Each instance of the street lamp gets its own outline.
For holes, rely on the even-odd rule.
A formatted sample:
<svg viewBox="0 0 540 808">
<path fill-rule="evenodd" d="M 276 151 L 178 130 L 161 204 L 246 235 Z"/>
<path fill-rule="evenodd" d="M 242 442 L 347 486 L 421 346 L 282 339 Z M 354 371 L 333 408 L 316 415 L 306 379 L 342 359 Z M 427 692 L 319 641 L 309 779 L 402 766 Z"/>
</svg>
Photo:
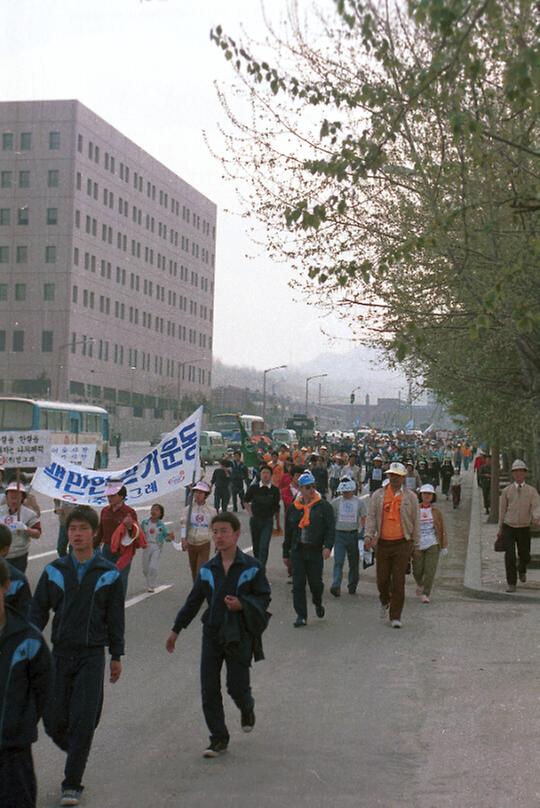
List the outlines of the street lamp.
<svg viewBox="0 0 540 808">
<path fill-rule="evenodd" d="M 314 379 L 326 377 L 328 376 L 327 372 L 322 374 L 318 374 L 306 378 L 305 391 L 305 411 L 306 417 L 308 414 L 308 394 L 309 382 Z"/>
<path fill-rule="evenodd" d="M 61 353 L 63 349 L 76 346 L 82 344 L 92 343 L 96 340 L 91 337 L 72 342 L 69 342 L 62 345 L 58 346 L 57 351 L 57 369 L 56 392 L 56 399 L 60 401 L 60 371 L 62 367 L 61 360 Z"/>
<path fill-rule="evenodd" d="M 287 365 L 283 365 L 265 369 L 263 372 L 263 411 L 262 415 L 264 424 L 266 423 L 266 374 L 274 370 L 283 369 L 287 368 Z"/>
<path fill-rule="evenodd" d="M 350 394 L 351 416 L 351 427 L 354 431 L 354 411 L 355 395 L 356 391 L 360 390 L 362 386 L 357 386 L 352 390 Z"/>
</svg>

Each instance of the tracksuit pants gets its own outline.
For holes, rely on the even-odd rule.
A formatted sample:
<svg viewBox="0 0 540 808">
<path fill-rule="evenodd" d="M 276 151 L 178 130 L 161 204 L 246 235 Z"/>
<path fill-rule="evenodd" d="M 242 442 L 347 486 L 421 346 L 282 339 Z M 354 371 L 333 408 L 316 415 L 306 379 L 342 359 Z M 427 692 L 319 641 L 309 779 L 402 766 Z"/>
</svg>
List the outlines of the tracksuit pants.
<svg viewBox="0 0 540 808">
<path fill-rule="evenodd" d="M 226 683 L 227 691 L 240 711 L 245 712 L 252 710 L 254 705 L 250 684 L 250 672 L 249 665 L 244 664 L 233 655 L 225 654 L 223 647 L 218 638 L 219 629 L 203 626 L 202 648 L 200 672 L 203 711 L 210 734 L 210 742 L 222 741 L 228 743 L 230 736 L 225 722 L 221 686 L 221 671 L 224 661 L 226 666 Z"/>
<path fill-rule="evenodd" d="M 305 545 L 299 544 L 291 550 L 293 586 L 293 606 L 299 618 L 307 619 L 306 583 L 308 584 L 312 597 L 312 601 L 315 606 L 321 605 L 324 587 L 323 580 L 323 569 L 324 563 L 322 553 L 322 548 L 312 549 Z"/>
<path fill-rule="evenodd" d="M 46 731 L 58 747 L 67 753 L 62 789 L 83 789 L 82 781 L 95 730 L 99 722 L 103 703 L 103 688 L 105 655 L 102 651 L 97 655 L 64 657 L 53 654 L 54 686 L 44 713 L 44 723 Z"/>
<path fill-rule="evenodd" d="M 37 788 L 32 756 L 31 745 L 23 748 L 11 748 L 0 750 L 0 807 L 5 808 L 36 808 Z"/>
</svg>

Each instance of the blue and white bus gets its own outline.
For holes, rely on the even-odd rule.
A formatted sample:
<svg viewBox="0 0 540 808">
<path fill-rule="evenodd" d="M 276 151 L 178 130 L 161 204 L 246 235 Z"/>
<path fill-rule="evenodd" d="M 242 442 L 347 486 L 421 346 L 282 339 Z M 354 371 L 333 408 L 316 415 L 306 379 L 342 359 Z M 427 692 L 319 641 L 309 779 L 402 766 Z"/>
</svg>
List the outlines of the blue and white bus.
<svg viewBox="0 0 540 808">
<path fill-rule="evenodd" d="M 73 403 L 0 396 L 0 431 L 18 431 L 45 430 L 51 432 L 51 444 L 56 445 L 76 444 L 80 443 L 96 445 L 94 469 L 107 468 L 109 456 L 109 416 L 106 410 L 97 406 Z"/>
</svg>

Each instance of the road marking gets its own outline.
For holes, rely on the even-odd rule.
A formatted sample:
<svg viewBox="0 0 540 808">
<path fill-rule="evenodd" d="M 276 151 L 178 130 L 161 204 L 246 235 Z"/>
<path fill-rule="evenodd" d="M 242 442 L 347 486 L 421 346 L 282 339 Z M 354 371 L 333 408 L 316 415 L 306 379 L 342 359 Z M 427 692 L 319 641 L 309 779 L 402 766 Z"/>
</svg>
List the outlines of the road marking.
<svg viewBox="0 0 540 808">
<path fill-rule="evenodd" d="M 36 559 L 42 558 L 48 556 L 57 554 L 57 550 L 52 550 L 38 554 L 27 557 L 29 561 Z"/>
<path fill-rule="evenodd" d="M 125 602 L 125 608 L 128 608 L 137 604 L 152 596 L 169 589 L 174 585 L 162 585 L 155 588 L 154 592 L 146 592 L 140 595 L 134 597 L 130 599 Z"/>
</svg>

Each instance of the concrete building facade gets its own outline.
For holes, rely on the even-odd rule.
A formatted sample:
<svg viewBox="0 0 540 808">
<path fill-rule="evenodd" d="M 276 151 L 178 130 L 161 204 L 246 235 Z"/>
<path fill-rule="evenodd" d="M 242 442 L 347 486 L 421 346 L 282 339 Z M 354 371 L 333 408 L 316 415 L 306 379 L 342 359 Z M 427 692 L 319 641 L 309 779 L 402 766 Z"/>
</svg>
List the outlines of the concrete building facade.
<svg viewBox="0 0 540 808">
<path fill-rule="evenodd" d="M 198 399 L 210 396 L 212 355 L 216 226 L 216 205 L 78 101 L 0 102 L 0 386 L 4 394 L 36 396 L 100 403 L 113 412 L 141 419 L 153 412 L 158 419 L 177 410 L 181 398 Z"/>
</svg>

